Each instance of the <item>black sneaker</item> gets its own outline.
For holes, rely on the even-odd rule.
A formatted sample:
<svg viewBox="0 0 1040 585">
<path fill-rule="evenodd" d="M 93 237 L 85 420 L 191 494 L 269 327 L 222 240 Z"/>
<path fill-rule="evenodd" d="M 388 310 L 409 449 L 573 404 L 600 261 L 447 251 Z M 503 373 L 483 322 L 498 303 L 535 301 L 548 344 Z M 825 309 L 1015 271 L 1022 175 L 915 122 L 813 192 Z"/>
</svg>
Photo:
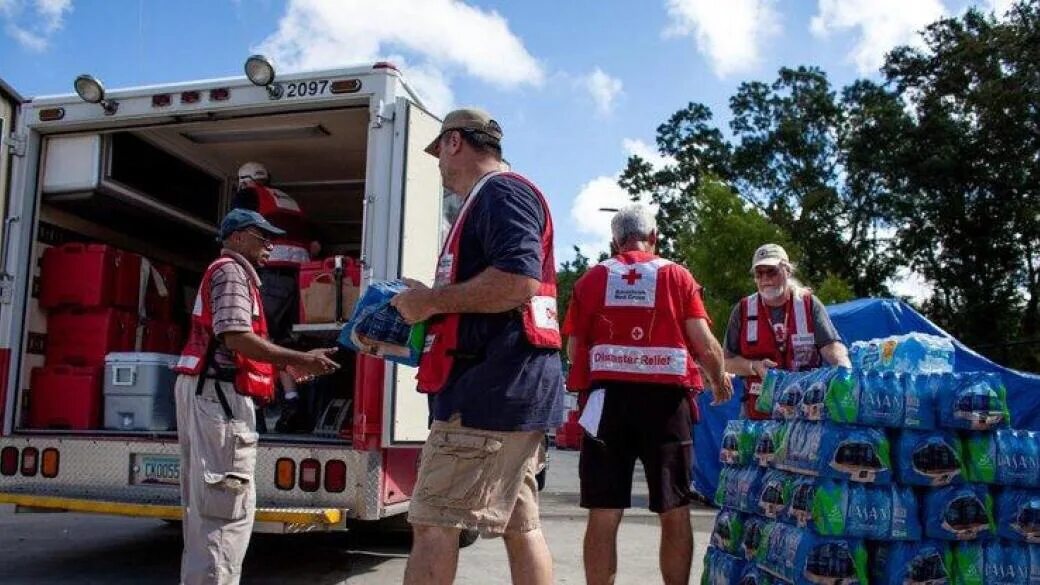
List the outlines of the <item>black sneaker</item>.
<svg viewBox="0 0 1040 585">
<path fill-rule="evenodd" d="M 284 401 L 281 406 L 281 414 L 275 425 L 275 432 L 280 433 L 308 433 L 313 431 L 314 424 L 306 410 L 300 403 L 299 397 L 294 399 Z"/>
</svg>

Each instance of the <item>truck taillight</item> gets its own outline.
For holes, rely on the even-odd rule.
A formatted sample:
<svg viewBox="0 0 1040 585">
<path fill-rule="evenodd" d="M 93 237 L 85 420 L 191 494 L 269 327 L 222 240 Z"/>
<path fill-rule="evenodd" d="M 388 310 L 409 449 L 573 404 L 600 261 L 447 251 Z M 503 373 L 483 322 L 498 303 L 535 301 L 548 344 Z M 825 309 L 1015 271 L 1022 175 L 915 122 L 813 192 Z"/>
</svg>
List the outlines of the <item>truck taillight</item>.
<svg viewBox="0 0 1040 585">
<path fill-rule="evenodd" d="M 4 448 L 0 452 L 0 474 L 7 476 L 12 476 L 16 474 L 18 469 L 18 449 L 15 447 L 9 446 Z"/>
<path fill-rule="evenodd" d="M 170 106 L 172 102 L 172 98 L 170 94 L 157 94 L 152 96 L 152 107 L 165 107 Z"/>
<path fill-rule="evenodd" d="M 40 470 L 41 474 L 44 478 L 53 478 L 57 477 L 59 471 L 60 455 L 58 450 L 53 448 L 47 448 L 42 451 Z"/>
<path fill-rule="evenodd" d="M 180 104 L 194 104 L 199 102 L 201 98 L 200 91 L 186 91 L 181 93 L 180 98 Z"/>
<path fill-rule="evenodd" d="M 227 88 L 217 88 L 209 91 L 209 97 L 210 101 L 225 101 L 229 99 L 230 95 L 230 90 Z"/>
<path fill-rule="evenodd" d="M 287 491 L 293 489 L 295 485 L 296 466 L 294 460 L 287 458 L 279 458 L 276 463 L 275 485 L 278 489 Z"/>
<path fill-rule="evenodd" d="M 304 459 L 300 464 L 299 485 L 300 489 L 307 492 L 315 492 L 319 489 L 321 482 L 321 465 L 319 461 L 315 459 Z"/>
<path fill-rule="evenodd" d="M 330 460 L 326 462 L 325 471 L 324 488 L 326 492 L 333 493 L 340 493 L 346 490 L 346 465 L 344 461 L 340 460 Z"/>
<path fill-rule="evenodd" d="M 26 447 L 21 454 L 21 475 L 28 477 L 34 476 L 37 474 L 39 463 L 39 451 L 34 447 Z"/>
<path fill-rule="evenodd" d="M 387 61 L 380 61 L 373 64 L 373 69 L 387 69 L 399 72 L 398 67 L 394 63 Z"/>
</svg>

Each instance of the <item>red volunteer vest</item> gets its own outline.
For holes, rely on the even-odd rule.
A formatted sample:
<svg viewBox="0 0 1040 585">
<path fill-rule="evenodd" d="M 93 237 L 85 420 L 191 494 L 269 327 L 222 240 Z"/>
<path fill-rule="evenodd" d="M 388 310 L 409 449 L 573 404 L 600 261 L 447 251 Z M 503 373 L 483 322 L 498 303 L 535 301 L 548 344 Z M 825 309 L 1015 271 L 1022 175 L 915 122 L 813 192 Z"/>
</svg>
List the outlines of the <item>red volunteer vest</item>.
<svg viewBox="0 0 1040 585">
<path fill-rule="evenodd" d="M 672 304 L 667 297 L 670 261 L 657 257 L 643 262 L 631 262 L 622 255 L 603 261 L 593 269 L 607 272 L 601 302 L 591 299 L 582 299 L 582 303 L 588 303 L 595 315 L 591 329 L 581 335 L 583 347 L 579 347 L 568 375 L 568 389 L 587 390 L 593 382 L 618 381 L 661 384 L 691 388 L 702 388 L 703 384 L 699 368 L 687 345 L 683 316 L 674 313 Z"/>
<path fill-rule="evenodd" d="M 539 189 L 527 179 L 516 173 L 496 173 L 487 174 L 473 187 L 449 233 L 442 248 L 438 263 L 435 287 L 456 283 L 462 229 L 474 201 L 478 198 L 483 187 L 492 177 L 503 176 L 523 183 L 535 193 L 545 215 L 545 226 L 542 233 L 542 274 L 538 291 L 522 308 L 524 333 L 532 345 L 539 348 L 560 349 L 561 343 L 556 304 L 556 277 L 553 247 L 553 225 L 548 205 Z M 417 377 L 417 388 L 424 393 L 437 393 L 442 390 L 452 370 L 458 345 L 458 331 L 461 314 L 445 314 L 434 317 L 428 324 L 424 350 L 421 357 Z"/>
<path fill-rule="evenodd" d="M 254 184 L 258 202 L 258 212 L 275 226 L 285 230 L 287 234 L 271 239 L 274 246 L 266 266 L 298 268 L 300 264 L 311 260 L 305 235 L 306 219 L 296 201 L 282 191 L 258 184 Z"/>
<path fill-rule="evenodd" d="M 207 269 L 199 286 L 192 315 L 190 335 L 175 369 L 176 373 L 188 375 L 203 375 L 204 362 L 213 339 L 213 316 L 211 298 L 211 283 L 213 274 L 218 267 L 235 260 L 227 256 L 216 259 Z M 250 359 L 234 352 L 236 370 L 235 389 L 238 393 L 252 398 L 260 404 L 265 404 L 273 400 L 275 391 L 274 368 L 271 364 Z M 253 301 L 253 316 L 252 327 L 254 333 L 267 339 L 267 326 L 258 287 L 250 280 L 250 289 Z"/>
<path fill-rule="evenodd" d="M 761 299 L 759 294 L 755 293 L 741 300 L 740 355 L 750 360 L 772 359 L 782 370 L 799 371 L 819 367 L 821 359 L 815 340 L 814 323 L 812 317 L 813 298 L 810 293 L 798 299 L 789 299 L 785 306 L 784 334 L 787 338 L 783 350 L 777 345 L 774 327 L 781 325 L 770 323 L 770 310 Z M 771 414 L 755 410 L 754 401 L 758 395 L 762 379 L 755 377 L 745 377 L 744 382 L 746 390 L 743 399 L 748 402 L 746 409 L 748 418 L 758 420 L 769 419 Z"/>
</svg>

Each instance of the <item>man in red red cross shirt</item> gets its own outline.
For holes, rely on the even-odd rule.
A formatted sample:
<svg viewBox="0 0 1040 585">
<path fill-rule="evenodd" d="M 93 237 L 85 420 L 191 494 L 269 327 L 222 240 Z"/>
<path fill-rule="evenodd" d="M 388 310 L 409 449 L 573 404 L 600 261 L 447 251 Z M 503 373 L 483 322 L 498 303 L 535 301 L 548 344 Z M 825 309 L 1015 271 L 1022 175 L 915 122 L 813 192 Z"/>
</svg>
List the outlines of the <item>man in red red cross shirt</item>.
<svg viewBox="0 0 1040 585">
<path fill-rule="evenodd" d="M 657 232 L 653 210 L 643 204 L 624 208 L 612 218 L 613 242 L 619 253 L 587 271 L 576 283 L 563 328 L 571 364 L 567 388 L 582 392 L 585 406 L 581 422 L 586 431 L 579 462 L 582 507 L 590 509 L 584 546 L 586 581 L 592 585 L 613 583 L 617 569 L 616 535 L 624 509 L 630 507 L 632 478 L 636 458 L 642 461 L 649 490 L 649 509 L 659 514 L 662 528 L 661 572 L 666 585 L 688 584 L 692 560 L 693 543 L 688 506 L 690 500 L 692 401 L 706 379 L 715 396 L 715 405 L 732 397 L 732 385 L 723 370 L 723 350 L 711 333 L 699 286 L 686 268 L 655 255 Z"/>
</svg>

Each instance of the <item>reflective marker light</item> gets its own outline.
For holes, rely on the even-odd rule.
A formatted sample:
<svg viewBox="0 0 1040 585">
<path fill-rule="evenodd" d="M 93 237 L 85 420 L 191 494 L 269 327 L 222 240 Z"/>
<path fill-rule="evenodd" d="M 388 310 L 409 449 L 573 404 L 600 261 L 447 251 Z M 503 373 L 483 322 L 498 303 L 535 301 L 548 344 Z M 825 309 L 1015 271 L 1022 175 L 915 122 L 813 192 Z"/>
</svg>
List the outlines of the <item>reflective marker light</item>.
<svg viewBox="0 0 1040 585">
<path fill-rule="evenodd" d="M 274 81 L 275 75 L 273 64 L 264 55 L 253 55 L 246 59 L 244 68 L 246 76 L 254 85 L 261 86 L 266 86 L 270 84 Z"/>
<path fill-rule="evenodd" d="M 181 93 L 180 100 L 181 104 L 191 104 L 198 103 L 201 98 L 200 91 L 186 91 Z"/>
<path fill-rule="evenodd" d="M 346 465 L 344 461 L 340 460 L 330 460 L 326 462 L 325 471 L 324 488 L 326 492 L 333 493 L 340 493 L 346 490 Z"/>
<path fill-rule="evenodd" d="M 275 485 L 278 489 L 287 491 L 292 490 L 295 486 L 296 465 L 294 460 L 287 458 L 281 458 L 276 461 Z"/>
<path fill-rule="evenodd" d="M 28 477 L 35 476 L 38 470 L 39 458 L 38 456 L 39 452 L 35 447 L 27 447 L 22 450 L 21 459 L 21 474 Z"/>
<path fill-rule="evenodd" d="M 41 463 L 41 475 L 46 478 L 54 478 L 58 475 L 60 456 L 58 450 L 53 448 L 47 448 L 42 452 Z"/>
<path fill-rule="evenodd" d="M 172 101 L 172 98 L 170 94 L 157 94 L 152 96 L 152 107 L 165 107 L 171 105 Z"/>
<path fill-rule="evenodd" d="M 225 101 L 229 99 L 230 95 L 230 90 L 227 88 L 219 88 L 209 91 L 209 97 L 210 101 Z"/>
<path fill-rule="evenodd" d="M 18 469 L 18 448 L 10 446 L 4 448 L 0 454 L 0 474 L 7 476 L 12 476 L 16 474 Z"/>
<path fill-rule="evenodd" d="M 387 69 L 399 72 L 399 70 L 397 66 L 391 62 L 387 61 L 380 61 L 373 64 L 373 69 Z"/>
<path fill-rule="evenodd" d="M 315 459 L 305 459 L 300 464 L 299 486 L 301 490 L 308 492 L 314 492 L 319 489 L 321 482 L 321 465 L 319 461 Z"/>
<path fill-rule="evenodd" d="M 61 120 L 65 114 L 64 108 L 51 108 L 40 110 L 38 115 L 40 121 L 50 121 Z"/>
<path fill-rule="evenodd" d="M 348 79 L 346 80 L 340 80 L 332 82 L 330 89 L 331 93 L 335 94 L 344 93 L 353 93 L 358 92 L 362 86 L 360 79 Z"/>
</svg>

